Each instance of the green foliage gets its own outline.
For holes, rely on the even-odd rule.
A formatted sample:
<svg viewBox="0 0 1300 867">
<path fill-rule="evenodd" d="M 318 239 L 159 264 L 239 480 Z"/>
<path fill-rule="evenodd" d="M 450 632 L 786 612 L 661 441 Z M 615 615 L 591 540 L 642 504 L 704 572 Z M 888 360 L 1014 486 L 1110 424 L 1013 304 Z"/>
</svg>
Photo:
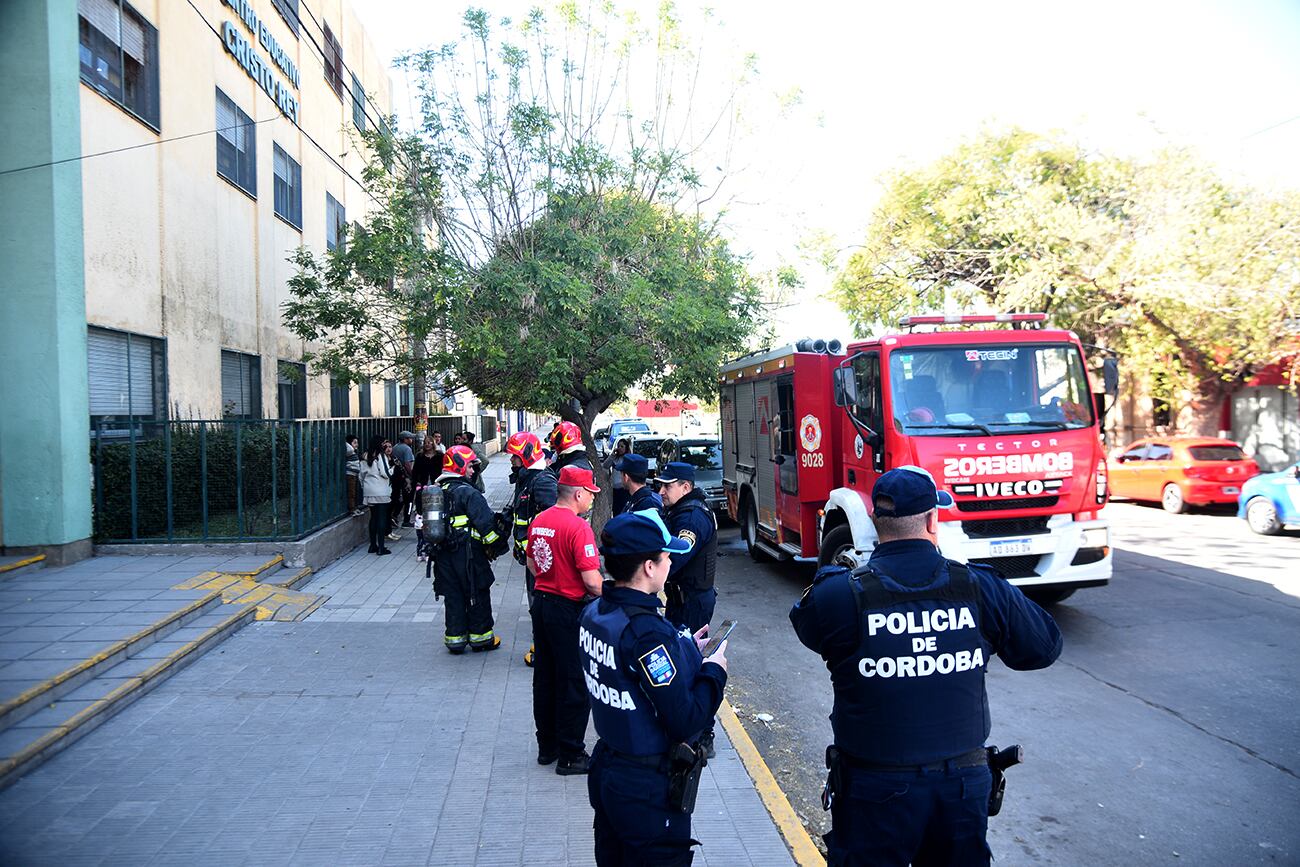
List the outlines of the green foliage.
<svg viewBox="0 0 1300 867">
<path fill-rule="evenodd" d="M 1168 396 L 1189 391 L 1195 405 L 1216 398 L 1226 386 L 1295 348 L 1282 323 L 1300 308 L 1300 194 L 1274 194 L 1231 183 L 1187 153 L 1170 150 L 1140 161 L 1095 154 L 1066 139 L 1014 130 L 984 133 L 930 165 L 891 176 L 860 251 L 853 256 L 836 281 L 837 298 L 862 331 L 911 312 L 946 309 L 1047 310 L 1052 321 L 1126 355 L 1125 369 L 1136 375 L 1160 369 Z"/>
</svg>

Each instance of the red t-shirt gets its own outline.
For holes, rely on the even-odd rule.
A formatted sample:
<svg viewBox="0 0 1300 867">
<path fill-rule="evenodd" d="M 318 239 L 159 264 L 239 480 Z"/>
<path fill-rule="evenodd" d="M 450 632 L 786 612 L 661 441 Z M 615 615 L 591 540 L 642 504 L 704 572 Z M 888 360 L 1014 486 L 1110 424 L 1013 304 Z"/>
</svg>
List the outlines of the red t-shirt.
<svg viewBox="0 0 1300 867">
<path fill-rule="evenodd" d="M 581 571 L 599 570 L 600 564 L 594 533 L 588 523 L 569 509 L 554 505 L 536 516 L 529 527 L 527 552 L 535 577 L 535 589 L 578 601 L 587 593 L 581 577 Z"/>
</svg>

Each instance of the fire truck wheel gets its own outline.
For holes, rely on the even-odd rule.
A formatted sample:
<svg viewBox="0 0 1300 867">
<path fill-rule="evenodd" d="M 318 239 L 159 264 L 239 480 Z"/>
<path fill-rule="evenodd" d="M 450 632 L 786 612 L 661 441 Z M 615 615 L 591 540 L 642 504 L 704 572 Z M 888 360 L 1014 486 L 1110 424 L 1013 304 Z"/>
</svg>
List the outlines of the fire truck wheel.
<svg viewBox="0 0 1300 867">
<path fill-rule="evenodd" d="M 818 563 L 819 567 L 835 564 L 840 556 L 853 550 L 852 528 L 846 524 L 841 524 L 828 532 L 823 539 L 820 548 Z M 840 565 L 850 565 L 845 562 Z"/>
<path fill-rule="evenodd" d="M 742 498 L 741 511 L 741 534 L 745 542 L 748 553 L 753 560 L 761 562 L 767 559 L 758 546 L 759 537 L 757 511 L 752 497 L 747 495 Z"/>
<path fill-rule="evenodd" d="M 1163 490 L 1161 502 L 1164 510 L 1172 514 L 1178 514 L 1183 513 L 1186 509 L 1186 504 L 1181 490 L 1177 484 L 1173 483 L 1167 483 Z"/>
<path fill-rule="evenodd" d="M 1034 588 L 1022 588 L 1027 597 L 1042 607 L 1050 606 L 1065 600 L 1074 594 L 1075 589 L 1045 588 Z"/>
</svg>

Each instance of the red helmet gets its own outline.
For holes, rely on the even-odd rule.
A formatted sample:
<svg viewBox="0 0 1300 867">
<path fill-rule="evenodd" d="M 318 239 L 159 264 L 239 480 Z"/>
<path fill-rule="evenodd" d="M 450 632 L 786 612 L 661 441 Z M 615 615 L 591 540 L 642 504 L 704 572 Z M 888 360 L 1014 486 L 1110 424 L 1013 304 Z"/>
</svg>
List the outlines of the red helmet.
<svg viewBox="0 0 1300 867">
<path fill-rule="evenodd" d="M 477 460 L 477 456 L 472 448 L 462 445 L 456 445 L 448 449 L 444 458 L 443 471 L 447 473 L 453 473 L 464 476 L 469 466 Z"/>
<path fill-rule="evenodd" d="M 550 435 L 550 444 L 557 454 L 561 454 L 575 447 L 583 445 L 581 432 L 577 425 L 571 422 L 562 421 Z"/>
<path fill-rule="evenodd" d="M 529 467 L 542 457 L 543 451 L 541 440 L 534 434 L 530 432 L 517 432 L 509 437 L 506 447 L 507 453 L 519 457 L 525 467 Z"/>
</svg>

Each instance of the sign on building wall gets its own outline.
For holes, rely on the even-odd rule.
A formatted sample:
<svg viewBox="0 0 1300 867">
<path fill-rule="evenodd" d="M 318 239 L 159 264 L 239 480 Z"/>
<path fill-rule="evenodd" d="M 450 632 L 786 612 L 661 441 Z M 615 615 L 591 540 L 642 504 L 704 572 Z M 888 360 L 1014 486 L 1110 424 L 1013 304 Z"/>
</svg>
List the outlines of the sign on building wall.
<svg viewBox="0 0 1300 867">
<path fill-rule="evenodd" d="M 223 0 L 223 4 L 230 7 L 271 58 L 269 63 L 229 19 L 222 24 L 222 38 L 226 48 L 244 70 L 271 98 L 286 117 L 297 125 L 299 120 L 299 101 L 292 91 L 298 91 L 300 84 L 299 70 L 265 23 L 252 8 L 248 0 Z M 287 77 L 288 84 L 275 75 L 275 66 Z"/>
</svg>

